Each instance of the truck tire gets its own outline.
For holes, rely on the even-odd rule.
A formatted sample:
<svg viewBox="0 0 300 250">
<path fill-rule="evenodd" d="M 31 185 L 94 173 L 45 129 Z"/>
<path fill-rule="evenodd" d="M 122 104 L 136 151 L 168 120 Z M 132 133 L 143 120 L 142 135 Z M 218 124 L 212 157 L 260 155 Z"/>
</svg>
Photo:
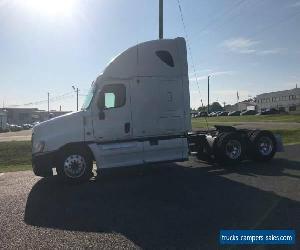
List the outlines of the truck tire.
<svg viewBox="0 0 300 250">
<path fill-rule="evenodd" d="M 239 163 L 243 159 L 246 146 L 246 144 L 243 139 L 238 133 L 234 132 L 224 132 L 226 133 L 221 133 L 216 139 L 214 146 L 214 153 L 216 162 L 221 165 L 235 165 Z"/>
<path fill-rule="evenodd" d="M 57 172 L 59 176 L 63 178 L 63 180 L 69 181 L 72 182 L 80 182 L 89 180 L 93 174 L 92 173 L 93 161 L 89 154 L 83 150 L 69 149 L 64 149 L 62 153 L 60 154 L 59 159 L 59 163 L 57 167 Z"/>
<path fill-rule="evenodd" d="M 276 150 L 276 140 L 273 134 L 269 131 L 261 130 L 263 131 L 256 131 L 249 136 L 250 146 L 250 158 L 256 161 L 260 161 L 262 162 L 271 160 L 275 154 Z"/>
</svg>

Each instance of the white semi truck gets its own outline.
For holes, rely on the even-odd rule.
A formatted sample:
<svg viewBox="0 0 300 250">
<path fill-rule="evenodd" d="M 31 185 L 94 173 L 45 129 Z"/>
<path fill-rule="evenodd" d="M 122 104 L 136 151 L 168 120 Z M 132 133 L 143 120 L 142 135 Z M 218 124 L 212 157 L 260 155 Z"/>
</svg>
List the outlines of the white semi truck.
<svg viewBox="0 0 300 250">
<path fill-rule="evenodd" d="M 34 173 L 39 176 L 52 176 L 54 167 L 59 175 L 68 180 L 88 180 L 92 174 L 93 161 L 96 161 L 97 169 L 129 166 L 168 161 L 187 161 L 190 154 L 194 154 L 199 158 L 224 164 L 235 164 L 245 159 L 264 161 L 271 160 L 276 151 L 281 148 L 281 140 L 270 132 L 257 130 L 240 130 L 227 126 L 218 126 L 212 131 L 205 131 L 191 132 L 189 85 L 186 45 L 184 38 L 154 40 L 142 43 L 128 49 L 111 61 L 104 71 L 92 84 L 81 111 L 68 114 L 43 122 L 33 128 L 32 137 L 32 160 Z"/>
</svg>

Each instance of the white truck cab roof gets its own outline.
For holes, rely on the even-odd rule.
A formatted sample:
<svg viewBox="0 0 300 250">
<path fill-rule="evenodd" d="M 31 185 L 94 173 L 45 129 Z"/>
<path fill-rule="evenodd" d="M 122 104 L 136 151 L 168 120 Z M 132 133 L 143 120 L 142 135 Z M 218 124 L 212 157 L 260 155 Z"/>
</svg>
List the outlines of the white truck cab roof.
<svg viewBox="0 0 300 250">
<path fill-rule="evenodd" d="M 99 77 L 104 79 L 111 78 L 128 78 L 140 76 L 147 77 L 179 77 L 183 75 L 188 75 L 188 68 L 186 52 L 186 47 L 184 38 L 177 38 L 173 39 L 153 40 L 138 44 L 126 50 L 112 60 L 107 66 L 103 72 Z"/>
</svg>

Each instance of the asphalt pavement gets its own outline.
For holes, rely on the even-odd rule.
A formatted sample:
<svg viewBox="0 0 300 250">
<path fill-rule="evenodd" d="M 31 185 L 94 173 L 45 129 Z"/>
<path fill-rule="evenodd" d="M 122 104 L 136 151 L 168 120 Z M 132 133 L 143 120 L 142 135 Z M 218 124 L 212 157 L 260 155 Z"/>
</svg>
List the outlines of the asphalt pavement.
<svg viewBox="0 0 300 250">
<path fill-rule="evenodd" d="M 286 147 L 286 152 L 278 154 L 273 161 L 263 164 L 248 162 L 239 167 L 223 168 L 206 164 L 193 159 L 184 163 L 160 164 L 144 167 L 135 167 L 105 172 L 98 177 L 84 184 L 66 184 L 59 181 L 57 177 L 47 178 L 35 177 L 31 171 L 0 174 L 0 248 L 9 249 L 26 249 L 41 248 L 50 249 L 65 248 L 130 249 L 134 248 L 153 249 L 224 249 L 218 245 L 219 229 L 296 229 L 297 245 L 287 247 L 287 249 L 300 249 L 300 144 Z M 255 249 L 286 249 L 280 246 L 259 246 Z M 239 246 L 235 247 L 229 246 L 228 249 L 246 249 Z"/>
</svg>

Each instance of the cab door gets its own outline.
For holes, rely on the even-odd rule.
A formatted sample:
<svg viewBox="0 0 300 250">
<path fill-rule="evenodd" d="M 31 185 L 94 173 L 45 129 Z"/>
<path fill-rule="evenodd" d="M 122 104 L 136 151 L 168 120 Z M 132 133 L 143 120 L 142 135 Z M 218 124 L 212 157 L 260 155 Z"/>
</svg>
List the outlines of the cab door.
<svg viewBox="0 0 300 250">
<path fill-rule="evenodd" d="M 125 81 L 113 81 L 105 82 L 103 86 L 99 91 L 94 102 L 92 114 L 93 118 L 93 132 L 95 143 L 91 144 L 90 146 L 94 153 L 98 168 L 107 168 L 124 166 L 137 165 L 143 162 L 142 156 L 143 148 L 143 143 L 132 139 L 132 126 L 131 113 L 130 90 L 130 81 Z"/>
<path fill-rule="evenodd" d="M 103 87 L 99 90 L 93 111 L 93 131 L 95 140 L 99 142 L 106 141 L 114 141 L 125 140 L 131 137 L 132 132 L 131 123 L 130 96 L 129 89 L 129 81 L 121 80 L 123 81 L 110 81 L 104 82 Z"/>
</svg>

